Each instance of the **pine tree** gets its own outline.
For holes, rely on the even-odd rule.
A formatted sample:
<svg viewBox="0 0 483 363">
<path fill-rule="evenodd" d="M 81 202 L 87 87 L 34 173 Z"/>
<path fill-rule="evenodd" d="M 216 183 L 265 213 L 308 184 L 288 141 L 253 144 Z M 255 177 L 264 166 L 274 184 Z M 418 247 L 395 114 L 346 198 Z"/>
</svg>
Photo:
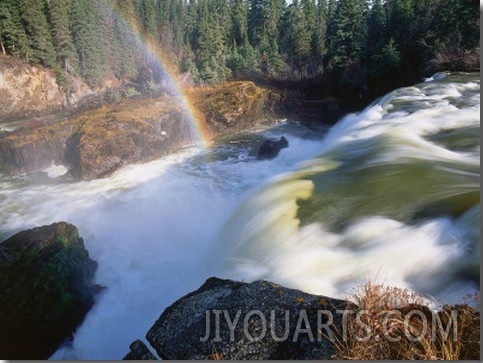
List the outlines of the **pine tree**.
<svg viewBox="0 0 483 363">
<path fill-rule="evenodd" d="M 335 53 L 335 43 L 337 27 L 337 5 L 336 0 L 328 0 L 326 12 L 327 29 L 326 33 L 325 42 L 325 47 L 327 50 L 327 60 L 332 59 Z"/>
<path fill-rule="evenodd" d="M 327 15 L 326 2 L 321 0 L 317 4 L 317 11 L 315 28 L 314 30 L 312 40 L 312 47 L 314 67 L 314 75 L 316 75 L 323 72 L 323 62 L 326 51 L 325 42 L 327 31 Z"/>
<path fill-rule="evenodd" d="M 157 35 L 158 26 L 156 12 L 156 1 L 152 0 L 144 1 L 139 3 L 140 9 L 140 18 L 142 21 L 144 30 L 147 36 L 151 37 L 153 39 L 157 39 L 158 33 Z"/>
<path fill-rule="evenodd" d="M 101 19 L 96 7 L 89 2 L 82 0 L 73 0 L 72 7 L 71 16 L 72 32 L 74 41 L 79 59 L 80 69 L 81 74 L 91 86 L 99 86 L 103 82 L 107 67 L 107 51 L 103 44 L 101 28 Z"/>
<path fill-rule="evenodd" d="M 244 46 L 248 41 L 248 4 L 246 0 L 233 0 L 231 7 L 231 21 L 232 25 L 230 38 L 229 43 L 234 45 L 234 48 Z"/>
<path fill-rule="evenodd" d="M 57 60 L 58 62 L 66 73 L 74 73 L 77 71 L 79 62 L 75 47 L 70 28 L 69 7 L 69 1 L 67 0 L 48 1 L 49 22 L 51 25 Z"/>
<path fill-rule="evenodd" d="M 114 50 L 114 66 L 116 73 L 116 77 L 120 79 L 135 79 L 138 75 L 139 66 L 141 62 L 140 57 L 141 53 L 137 41 L 136 35 L 132 29 L 140 29 L 140 21 L 138 17 L 134 2 L 130 1 L 117 0 L 114 4 L 114 10 L 119 16 L 114 16 L 114 29 L 112 46 Z"/>
<path fill-rule="evenodd" d="M 32 57 L 28 60 L 35 63 L 39 62 L 49 67 L 54 68 L 56 65 L 56 57 L 52 38 L 46 16 L 46 2 L 43 0 L 20 0 L 19 7 L 22 15 L 21 15 L 26 31 L 27 36 L 30 38 L 32 50 Z"/>
<path fill-rule="evenodd" d="M 339 0 L 336 16 L 335 31 L 332 48 L 333 46 L 332 62 L 335 67 L 339 66 L 343 66 L 349 62 L 358 62 L 361 60 L 362 52 L 366 43 L 366 37 L 365 2 L 362 0 Z"/>
<path fill-rule="evenodd" d="M 197 61 L 201 82 L 208 84 L 212 84 L 226 80 L 230 75 L 230 70 L 226 65 L 227 61 L 228 49 L 225 27 L 229 17 L 228 9 L 225 5 L 223 0 L 201 0 L 198 5 L 199 27 L 197 41 Z"/>
<path fill-rule="evenodd" d="M 8 53 L 22 58 L 29 62 L 33 56 L 33 51 L 23 23 L 21 17 L 20 9 L 16 0 L 2 0 L 0 3 L 0 39 L 2 51 L 4 53 Z"/>
<path fill-rule="evenodd" d="M 387 42 L 386 24 L 387 20 L 386 12 L 381 0 L 374 0 L 368 16 L 367 24 L 368 34 L 368 39 L 366 47 L 366 59 L 369 77 L 377 79 L 383 75 L 383 71 L 382 67 L 383 63 L 383 49 Z M 393 38 L 390 47 L 394 47 L 394 40 Z"/>
<path fill-rule="evenodd" d="M 285 15 L 283 28 L 285 29 L 284 35 L 282 38 L 283 49 L 288 63 L 289 63 L 299 79 L 307 76 L 307 68 L 311 53 L 311 43 L 312 37 L 309 31 L 309 27 L 306 23 L 303 12 L 298 0 L 294 0 L 287 10 Z"/>
</svg>

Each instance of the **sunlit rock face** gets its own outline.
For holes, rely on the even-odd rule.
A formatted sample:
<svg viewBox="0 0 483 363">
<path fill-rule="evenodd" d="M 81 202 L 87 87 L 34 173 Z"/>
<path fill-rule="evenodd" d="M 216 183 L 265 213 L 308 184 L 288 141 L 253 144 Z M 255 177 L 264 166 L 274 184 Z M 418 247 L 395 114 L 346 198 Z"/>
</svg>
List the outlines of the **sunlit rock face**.
<svg viewBox="0 0 483 363">
<path fill-rule="evenodd" d="M 45 113 L 59 111 L 65 108 L 75 107 L 86 101 L 89 96 L 95 95 L 95 91 L 90 88 L 82 81 L 78 79 L 72 79 L 72 89 L 68 94 L 57 84 L 54 72 L 39 65 L 28 65 L 17 59 L 12 57 L 0 55 L 0 120 L 15 117 L 22 117 L 38 115 L 40 113 Z"/>
</svg>

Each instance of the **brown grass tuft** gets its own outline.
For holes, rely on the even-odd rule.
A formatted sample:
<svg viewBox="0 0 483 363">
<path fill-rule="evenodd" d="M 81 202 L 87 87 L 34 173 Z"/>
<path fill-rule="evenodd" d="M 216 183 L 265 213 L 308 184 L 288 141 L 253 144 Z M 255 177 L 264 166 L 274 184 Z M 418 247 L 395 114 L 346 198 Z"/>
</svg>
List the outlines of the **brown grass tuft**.
<svg viewBox="0 0 483 363">
<path fill-rule="evenodd" d="M 460 305 L 446 305 L 439 311 L 432 311 L 420 296 L 406 289 L 385 286 L 368 282 L 355 296 L 356 303 L 359 307 L 346 316 L 344 320 L 342 330 L 337 332 L 335 345 L 338 349 L 334 359 L 369 360 L 406 360 L 410 359 L 435 360 L 453 360 L 474 359 L 479 360 L 480 354 L 480 312 L 465 303 Z"/>
</svg>

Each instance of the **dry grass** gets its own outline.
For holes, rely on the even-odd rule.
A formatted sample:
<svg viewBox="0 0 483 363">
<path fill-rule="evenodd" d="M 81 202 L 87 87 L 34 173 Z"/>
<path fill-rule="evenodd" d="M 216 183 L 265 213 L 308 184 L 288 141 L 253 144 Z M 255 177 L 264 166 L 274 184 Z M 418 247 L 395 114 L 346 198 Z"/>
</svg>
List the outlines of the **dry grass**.
<svg viewBox="0 0 483 363">
<path fill-rule="evenodd" d="M 369 282 L 355 296 L 357 310 L 347 315 L 341 331 L 337 332 L 336 342 L 337 352 L 334 359 L 367 360 L 407 360 L 411 359 L 434 360 L 456 360 L 473 359 L 480 360 L 480 312 L 466 303 L 459 305 L 445 306 L 439 311 L 433 311 L 428 307 L 420 296 L 405 289 L 389 287 Z M 479 296 L 474 298 L 479 301 Z"/>
<path fill-rule="evenodd" d="M 437 53 L 434 58 L 429 63 L 428 68 L 433 71 L 439 70 L 458 71 L 468 71 L 470 72 L 479 71 L 480 67 L 480 59 L 479 48 L 473 49 L 462 49 L 456 46 L 449 46 Z"/>
</svg>

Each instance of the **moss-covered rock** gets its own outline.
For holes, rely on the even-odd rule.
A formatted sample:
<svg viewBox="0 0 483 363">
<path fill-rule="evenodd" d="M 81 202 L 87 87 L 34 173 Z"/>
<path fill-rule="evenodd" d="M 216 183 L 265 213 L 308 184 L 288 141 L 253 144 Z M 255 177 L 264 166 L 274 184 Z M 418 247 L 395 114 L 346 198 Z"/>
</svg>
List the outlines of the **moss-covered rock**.
<svg viewBox="0 0 483 363">
<path fill-rule="evenodd" d="M 47 359 L 65 339 L 70 337 L 75 328 L 80 324 L 94 303 L 94 297 L 101 287 L 92 283 L 97 263 L 90 258 L 76 227 L 63 222 L 19 232 L 0 244 L 0 316 L 0 356 L 4 359 Z"/>
<path fill-rule="evenodd" d="M 246 81 L 238 81 L 236 82 L 227 82 L 216 86 L 199 88 L 193 89 L 187 92 L 188 97 L 192 100 L 193 106 L 198 110 L 202 122 L 210 135 L 215 137 L 229 133 L 242 131 L 264 123 L 273 123 L 276 118 L 280 116 L 279 109 L 279 95 L 268 89 L 258 86 L 254 82 Z"/>
</svg>

